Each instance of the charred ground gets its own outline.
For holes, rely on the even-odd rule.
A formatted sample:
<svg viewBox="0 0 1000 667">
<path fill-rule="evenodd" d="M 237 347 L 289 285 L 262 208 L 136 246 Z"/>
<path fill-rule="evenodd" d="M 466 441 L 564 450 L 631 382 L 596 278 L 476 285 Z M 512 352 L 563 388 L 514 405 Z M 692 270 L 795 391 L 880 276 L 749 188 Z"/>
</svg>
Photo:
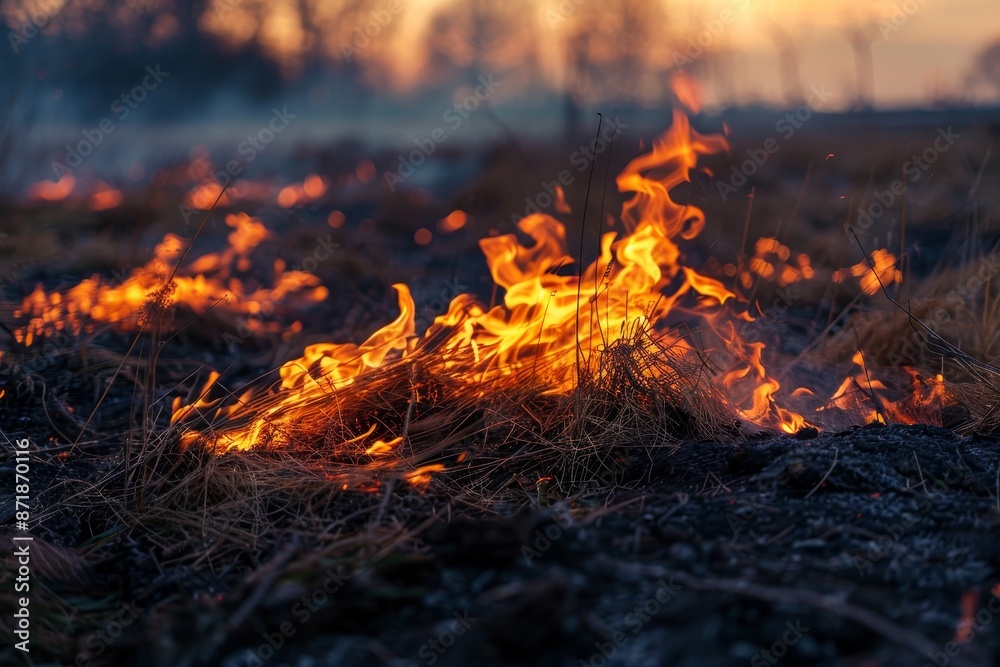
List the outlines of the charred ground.
<svg viewBox="0 0 1000 667">
<path fill-rule="evenodd" d="M 687 428 L 685 409 L 661 405 L 645 423 L 632 417 L 613 443 L 590 442 L 588 474 L 561 480 L 566 452 L 545 450 L 553 433 L 538 431 L 537 451 L 523 449 L 533 429 L 521 423 L 516 440 L 481 434 L 482 411 L 472 408 L 453 426 L 454 448 L 477 454 L 420 493 L 384 474 L 367 491 L 344 491 L 328 480 L 336 465 L 321 449 L 257 451 L 220 457 L 196 447 L 181 449 L 166 423 L 172 396 L 195 397 L 209 369 L 220 369 L 234 394 L 313 341 L 356 339 L 393 314 L 387 286 L 401 279 L 414 285 L 417 303 L 451 299 L 449 280 L 491 299 L 475 244 L 479 235 L 510 232 L 509 212 L 520 211 L 542 175 L 566 161 L 562 151 L 497 146 L 474 178 L 454 174 L 447 195 L 356 190 L 335 205 L 351 223 L 334 235 L 344 251 L 316 270 L 332 297 L 304 313 L 302 334 L 249 336 L 233 348 L 218 334 L 239 324 L 217 313 L 173 313 L 177 337 L 135 338 L 112 328 L 23 350 L 4 335 L 0 413 L 5 433 L 31 438 L 37 450 L 31 470 L 36 520 L 33 664 L 249 665 L 280 643 L 267 664 L 396 665 L 551 665 L 608 664 L 771 664 L 781 651 L 784 664 L 992 664 L 1000 655 L 993 610 L 997 605 L 1000 442 L 994 434 L 996 394 L 959 363 L 954 377 L 966 389 L 934 416 L 940 427 L 874 425 L 780 436 L 722 420 L 711 439 Z M 825 266 L 861 257 L 841 236 L 849 205 L 837 193 L 880 190 L 895 177 L 899 164 L 873 157 L 899 151 L 867 134 L 838 149 L 845 163 L 825 160 L 841 131 L 813 128 L 755 178 L 752 219 Z M 144 203 L 106 213 L 10 206 L 3 322 L 38 279 L 51 286 L 141 263 L 145 249 L 176 222 L 155 190 Z M 926 182 L 913 184 L 909 210 L 910 268 L 914 281 L 945 300 L 994 248 L 988 187 L 993 169 L 953 153 Z M 857 301 L 851 290 L 820 281 L 790 306 L 788 318 L 763 333 L 769 343 L 797 354 L 823 333 L 831 381 L 840 381 L 857 338 L 884 351 L 883 364 L 911 324 L 880 300 Z M 736 256 L 748 199 L 715 200 L 711 181 L 694 181 L 684 194 L 721 224 L 690 257 Z M 972 293 L 941 335 L 987 364 L 996 356 L 996 314 L 982 290 Z M 258 213 L 283 227 L 273 253 L 293 259 L 311 251 L 330 211 L 323 206 L 291 213 L 265 209 Z M 483 221 L 418 249 L 410 240 L 415 227 L 427 226 L 456 207 Z M 931 372 L 955 361 L 921 345 L 905 359 Z M 862 237 L 866 243 L 898 243 L 897 220 L 887 218 Z M 977 124 L 961 131 L 970 141 L 995 137 L 996 129 Z M 216 244 L 226 230 L 209 225 L 200 243 Z M 827 325 L 844 307 L 857 326 Z M 910 134 L 911 145 L 935 127 L 923 121 Z M 582 208 L 583 188 L 567 193 L 574 210 Z M 613 402 L 614 387 L 598 387 L 604 406 Z M 0 604 L 12 610 L 15 602 L 5 587 Z M 2 505 L 4 524 L 11 525 L 13 506 Z M 159 349 L 155 374 L 149 364 L 150 349 Z M 733 155 L 760 143 L 748 137 Z M 760 291 L 764 314 L 774 295 Z M 424 413 L 429 435 L 436 405 Z"/>
</svg>

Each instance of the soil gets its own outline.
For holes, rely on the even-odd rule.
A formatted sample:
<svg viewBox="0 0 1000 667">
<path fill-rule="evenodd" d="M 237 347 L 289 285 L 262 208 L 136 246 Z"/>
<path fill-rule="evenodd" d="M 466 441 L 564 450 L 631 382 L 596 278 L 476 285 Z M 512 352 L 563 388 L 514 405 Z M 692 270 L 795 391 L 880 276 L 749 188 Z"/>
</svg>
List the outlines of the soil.
<svg viewBox="0 0 1000 667">
<path fill-rule="evenodd" d="M 488 515 L 451 501 L 400 491 L 387 501 L 386 514 L 423 527 L 415 549 L 390 550 L 354 570 L 326 562 L 285 573 L 292 556 L 308 562 L 309 544 L 285 543 L 257 567 L 218 573 L 191 568 L 157 571 L 163 551 L 143 541 L 141 529 L 120 540 L 118 558 L 94 566 L 86 595 L 110 590 L 114 600 L 134 600 L 137 618 L 99 656 L 83 648 L 94 633 L 80 637 L 82 664 L 151 665 L 257 665 L 344 665 L 687 665 L 843 665 L 997 664 L 1000 644 L 991 619 L 1000 606 L 997 480 L 1000 463 L 1000 437 L 956 435 L 945 429 L 916 426 L 868 426 L 835 433 L 768 436 L 737 443 L 700 442 L 660 451 L 632 459 L 615 490 L 595 488 L 542 507 L 535 498 Z M 66 507 L 62 521 L 48 521 L 45 532 L 70 543 L 86 541 L 87 509 Z M 66 479 L 67 467 L 56 461 L 33 468 L 36 481 Z M 71 577 L 45 583 L 58 596 L 80 595 Z M 97 479 L 107 470 L 96 461 L 73 466 L 72 474 Z M 354 499 L 359 507 L 384 501 L 380 494 L 362 494 Z M 330 505 L 331 520 L 344 517 L 346 502 L 343 497 Z M 3 505 L 5 522 L 13 509 Z M 43 645 L 31 657 L 48 653 Z"/>
<path fill-rule="evenodd" d="M 772 665 L 780 655 L 785 664 L 836 665 L 919 665 L 943 658 L 950 664 L 997 664 L 1000 640 L 990 624 L 1000 602 L 989 590 L 997 584 L 1000 550 L 995 531 L 1000 518 L 996 492 L 1000 439 L 956 436 L 947 430 L 923 427 L 866 427 L 804 440 L 782 437 L 737 444 L 695 443 L 651 462 L 650 484 L 619 490 L 602 501 L 608 507 L 576 521 L 565 505 L 497 519 L 459 518 L 428 531 L 424 557 L 377 566 L 349 581 L 322 616 L 311 620 L 277 657 L 290 665 L 370 665 L 381 656 L 399 656 L 401 665 Z M 442 654 L 426 642 L 436 639 L 443 650 L 455 613 L 478 619 Z M 288 607 L 279 603 L 262 612 L 260 628 L 277 628 Z M 252 632 L 224 655 L 234 661 L 263 636 Z M 975 619 L 966 643 L 952 645 L 964 611 Z M 957 646 L 955 658 L 945 652 Z"/>
<path fill-rule="evenodd" d="M 614 479 L 564 497 L 497 477 L 505 499 L 492 504 L 470 503 L 433 483 L 425 494 L 391 483 L 372 493 L 335 491 L 289 474 L 292 488 L 259 501 L 263 517 L 284 516 L 285 524 L 254 525 L 257 516 L 239 517 L 227 535 L 220 486 L 195 497 L 194 525 L 172 529 L 163 493 L 121 503 L 101 486 L 122 476 L 126 433 L 143 413 L 134 390 L 145 362 L 120 363 L 132 334 L 108 332 L 46 352 L 27 350 L 46 363 L 29 370 L 6 347 L 0 369 L 0 424 L 7 435 L 26 433 L 39 448 L 31 469 L 34 511 L 47 513 L 35 532 L 34 641 L 28 657 L 3 644 L 2 664 L 140 665 L 144 667 L 247 666 L 591 666 L 837 665 L 873 667 L 1000 664 L 1000 636 L 992 619 L 1000 607 L 1000 437 L 924 426 L 864 426 L 838 432 L 807 429 L 794 436 L 763 435 L 664 446 L 638 441 L 624 451 Z M 335 205 L 351 222 L 335 234 L 344 252 L 316 271 L 332 294 L 330 301 L 295 315 L 305 326 L 299 338 L 253 337 L 232 351 L 219 339 L 234 323 L 183 315 L 184 330 L 164 352 L 157 370 L 157 397 L 197 390 L 210 368 L 227 371 L 231 390 L 283 362 L 314 340 L 357 340 L 392 316 L 391 282 L 413 284 L 417 304 L 447 303 L 456 283 L 488 300 L 494 297 L 475 240 L 514 229 L 507 211 L 518 212 L 539 181 L 508 149 L 464 187 L 430 203 L 372 188 L 353 202 L 336 201 L 309 211 L 261 213 L 281 232 L 275 252 L 295 263 L 311 251 Z M 850 165 L 826 160 L 832 139 L 823 135 L 800 145 L 760 181 L 754 214 L 769 223 L 795 210 L 807 163 L 817 165 L 799 216 L 781 235 L 794 249 L 833 266 L 844 253 L 841 228 L 854 187 L 871 187 L 871 157 L 860 145 L 843 148 Z M 71 238 L 123 238 L 123 220 L 82 213 L 10 208 L 16 239 L 39 246 L 16 251 L 34 262 L 4 289 L 3 319 L 38 280 L 66 284 L 49 265 Z M 929 237 L 968 205 L 965 173 L 954 169 L 947 197 L 935 179 L 910 207 L 913 271 L 924 277 L 947 247 Z M 721 225 L 703 239 L 718 256 L 735 256 L 745 217 L 746 197 L 718 201 L 710 183 L 698 182 L 685 193 Z M 791 310 L 805 322 L 797 340 L 812 340 L 853 297 L 824 279 Z M 473 223 L 420 249 L 410 240 L 416 227 L 428 227 L 456 207 L 471 212 Z M 168 485 L 207 465 L 205 452 L 170 453 L 162 464 Z M 121 246 L 99 267 L 80 253 L 72 278 L 140 262 Z M 13 555 L 4 552 L 0 635 L 11 636 Z M 134 233 L 134 247 L 152 245 L 177 221 L 172 206 L 157 225 Z M 83 442 L 72 442 L 116 372 L 120 372 Z M 262 454 L 222 456 L 224 470 L 270 462 Z M 300 528 L 291 499 L 304 504 L 325 526 Z M 9 546 L 15 507 L 4 494 L 0 514 Z M 558 173 L 567 152 L 547 148 L 550 164 L 538 168 L 543 175 Z M 13 449 L 0 452 L 0 478 L 13 479 Z M 899 152 L 894 136 L 865 149 L 882 156 Z M 899 171 L 892 165 L 880 170 L 873 187 L 883 188 Z M 567 195 L 578 212 L 586 191 L 579 187 Z M 255 480 L 248 472 L 237 490 L 250 496 Z M 731 154 L 760 144 L 750 135 Z M 143 521 L 133 520 L 134 502 L 143 507 Z M 216 224 L 207 233 L 221 238 L 227 230 Z M 431 320 L 441 311 L 433 307 L 418 316 Z M 861 260 L 851 246 L 846 264 Z"/>
</svg>

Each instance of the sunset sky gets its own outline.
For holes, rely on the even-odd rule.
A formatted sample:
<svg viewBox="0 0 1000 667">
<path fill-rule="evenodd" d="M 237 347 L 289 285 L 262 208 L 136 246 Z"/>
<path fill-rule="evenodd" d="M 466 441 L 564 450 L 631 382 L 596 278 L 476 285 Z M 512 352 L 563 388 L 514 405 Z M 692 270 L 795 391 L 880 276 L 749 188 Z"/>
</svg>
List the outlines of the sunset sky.
<svg viewBox="0 0 1000 667">
<path fill-rule="evenodd" d="M 558 90 L 581 78 L 569 69 L 581 41 L 586 44 L 588 63 L 624 61 L 628 49 L 639 49 L 642 71 L 660 73 L 673 64 L 676 55 L 700 39 L 707 49 L 695 65 L 705 84 L 708 105 L 787 102 L 784 91 L 791 73 L 796 72 L 800 89 L 822 84 L 838 93 L 839 107 L 847 107 L 858 89 L 859 72 L 869 81 L 875 107 L 923 106 L 942 100 L 981 104 L 1000 101 L 1000 82 L 968 81 L 974 62 L 989 44 L 1000 42 L 1000 2 L 993 0 L 829 0 L 820 3 L 789 0 L 563 0 L 206 0 L 197 27 L 233 48 L 257 47 L 281 63 L 287 75 L 294 79 L 302 63 L 321 58 L 331 69 L 356 67 L 370 85 L 391 94 L 415 95 L 429 86 L 446 84 L 456 71 L 475 66 L 511 72 Z M 31 14 L 51 17 L 43 29 L 49 35 L 84 32 L 91 16 L 99 16 L 127 32 L 140 22 L 148 28 L 147 45 L 164 44 L 183 30 L 174 15 L 182 0 L 73 3 L 62 0 L 16 0 L 0 5 L 12 30 L 20 29 Z M 613 98 L 606 85 L 629 75 L 606 66 L 604 78 L 589 81 L 592 95 Z M 871 62 L 858 68 L 851 36 L 866 35 Z M 376 26 L 370 41 L 347 57 L 345 51 L 363 28 Z M 630 88 L 639 98 L 649 88 L 640 72 Z M 646 32 L 640 40 L 631 30 Z M 371 23 L 379 15 L 385 25 Z M 779 58 L 783 39 L 785 59 Z"/>
<path fill-rule="evenodd" d="M 732 34 L 735 49 L 742 53 L 738 90 L 741 95 L 762 94 L 766 99 L 779 95 L 780 87 L 776 75 L 776 48 L 768 29 L 772 22 L 796 35 L 801 53 L 801 77 L 803 84 L 824 82 L 833 87 L 851 87 L 855 79 L 853 55 L 844 31 L 852 26 L 866 23 L 871 26 L 875 101 L 877 106 L 920 104 L 935 90 L 983 99 L 997 99 L 997 89 L 969 90 L 964 84 L 972 62 L 987 44 L 1000 40 L 1000 3 L 990 0 L 832 0 L 825 2 L 804 2 L 797 0 L 750 0 L 748 9 Z M 675 0 L 670 4 L 710 16 L 738 3 L 730 1 L 700 2 L 694 0 Z M 894 16 L 906 16 L 906 22 L 897 26 L 890 22 Z M 908 16 L 903 9 L 904 5 L 917 10 Z"/>
</svg>

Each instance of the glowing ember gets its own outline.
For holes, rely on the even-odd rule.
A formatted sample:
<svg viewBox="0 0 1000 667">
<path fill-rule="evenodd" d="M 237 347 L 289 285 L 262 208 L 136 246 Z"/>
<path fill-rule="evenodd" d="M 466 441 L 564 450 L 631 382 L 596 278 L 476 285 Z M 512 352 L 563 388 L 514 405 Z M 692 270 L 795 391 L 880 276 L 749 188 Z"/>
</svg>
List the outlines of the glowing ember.
<svg viewBox="0 0 1000 667">
<path fill-rule="evenodd" d="M 210 210 L 218 199 L 218 205 L 225 206 L 230 204 L 230 194 L 223 192 L 220 199 L 220 193 L 222 190 L 222 185 L 210 178 L 206 178 L 203 182 L 193 188 L 186 197 L 185 203 L 193 208 L 203 210 Z"/>
<path fill-rule="evenodd" d="M 776 283 L 782 287 L 804 280 L 811 279 L 814 274 L 809 258 L 806 254 L 801 253 L 792 258 L 790 249 L 773 238 L 762 237 L 755 243 L 755 255 L 748 260 L 746 270 L 740 272 L 739 277 L 741 285 L 744 289 L 750 289 L 756 276 Z"/>
</svg>

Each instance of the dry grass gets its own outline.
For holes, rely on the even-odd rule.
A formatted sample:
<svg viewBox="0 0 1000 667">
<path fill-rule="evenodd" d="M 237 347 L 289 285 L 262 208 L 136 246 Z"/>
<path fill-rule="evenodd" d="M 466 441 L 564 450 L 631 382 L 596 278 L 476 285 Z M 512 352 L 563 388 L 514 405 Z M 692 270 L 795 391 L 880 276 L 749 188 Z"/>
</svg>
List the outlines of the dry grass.
<svg viewBox="0 0 1000 667">
<path fill-rule="evenodd" d="M 50 582 L 33 596 L 34 640 L 59 657 L 75 656 L 90 631 L 101 627 L 119 610 L 118 600 L 129 596 L 177 605 L 176 591 L 229 590 L 225 602 L 199 599 L 200 609 L 214 612 L 208 637 L 216 645 L 268 586 L 306 579 L 332 564 L 350 570 L 375 566 L 390 554 L 417 553 L 420 533 L 439 511 L 506 512 L 556 499 L 608 494 L 621 485 L 642 485 L 650 460 L 693 440 L 741 438 L 734 401 L 713 383 L 712 357 L 663 346 L 647 328 L 639 327 L 597 354 L 574 395 L 552 395 L 542 383 L 552 361 L 543 357 L 489 385 L 485 393 L 449 371 L 451 364 L 467 368 L 469 360 L 441 350 L 432 336 L 415 352 L 355 381 L 347 391 L 331 392 L 301 404 L 303 418 L 266 432 L 255 450 L 218 456 L 202 446 L 180 448 L 181 426 L 167 426 L 165 393 L 198 394 L 198 368 L 159 357 L 160 330 L 169 315 L 184 324 L 191 318 L 165 307 L 164 292 L 158 292 L 143 313 L 151 331 L 128 340 L 141 342 L 132 355 L 101 348 L 90 335 L 58 348 L 45 372 L 35 372 L 4 352 L 4 385 L 19 401 L 0 408 L 33 410 L 33 424 L 74 445 L 42 449 L 35 465 L 42 484 L 34 520 L 48 531 L 36 543 L 53 554 L 38 576 Z M 946 367 L 952 395 L 971 412 L 965 428 L 992 431 L 1000 427 L 994 377 L 988 369 L 1000 356 L 1000 280 L 993 274 L 979 288 L 969 289 L 987 257 L 976 254 L 943 269 L 908 293 L 909 314 L 878 297 L 850 318 L 850 326 L 821 341 L 820 360 L 849 360 L 860 343 L 874 375 L 883 367 L 909 365 L 931 375 Z M 58 408 L 68 389 L 87 396 L 95 408 L 94 421 Z M 254 412 L 221 423 L 206 412 L 194 425 L 209 443 L 220 429 L 237 427 Z M 361 438 L 375 424 L 370 439 L 403 436 L 392 456 L 372 456 Z M 419 466 L 445 464 L 421 494 L 403 480 Z M 15 604 L 9 587 L 0 592 L 4 619 Z M 277 397 L 255 401 L 254 411 L 266 410 Z M 937 333 L 948 345 L 939 344 L 923 327 Z M 205 319 L 206 328 L 218 327 L 219 320 Z M 95 600 L 93 590 L 106 590 L 107 596 Z M 125 581 L 128 588 L 104 588 Z"/>
</svg>

